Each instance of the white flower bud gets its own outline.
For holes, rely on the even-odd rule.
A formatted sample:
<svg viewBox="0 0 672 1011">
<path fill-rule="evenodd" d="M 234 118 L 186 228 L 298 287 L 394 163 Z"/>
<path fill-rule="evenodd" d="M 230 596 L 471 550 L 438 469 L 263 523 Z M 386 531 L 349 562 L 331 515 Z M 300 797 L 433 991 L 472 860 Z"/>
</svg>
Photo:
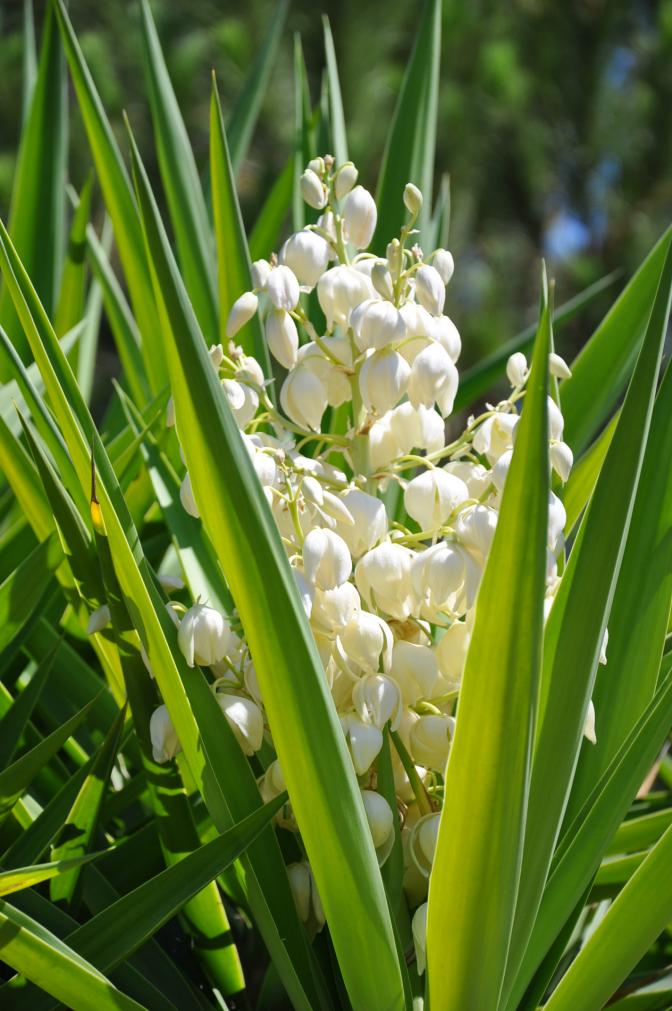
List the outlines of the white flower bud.
<svg viewBox="0 0 672 1011">
<path fill-rule="evenodd" d="M 389 670 L 393 645 L 393 638 L 389 626 L 382 618 L 369 612 L 360 610 L 340 632 L 338 641 L 348 660 L 363 670 L 376 673 L 382 665 L 383 670 Z"/>
<path fill-rule="evenodd" d="M 315 285 L 328 266 L 330 253 L 329 245 L 323 237 L 308 229 L 304 229 L 291 235 L 283 245 L 280 255 L 280 261 L 291 269 L 301 283 L 311 287 Z"/>
<path fill-rule="evenodd" d="M 169 428 L 174 427 L 175 423 L 175 409 L 173 397 L 171 396 L 168 401 L 166 408 L 166 427 Z"/>
<path fill-rule="evenodd" d="M 381 415 L 395 406 L 405 393 L 411 369 L 407 362 L 398 352 L 391 349 L 385 349 L 370 354 L 363 363 L 360 369 L 358 380 L 363 403 L 367 409 Z"/>
<path fill-rule="evenodd" d="M 189 666 L 202 665 L 208 666 L 220 662 L 236 645 L 236 637 L 232 632 L 225 616 L 217 610 L 204 604 L 196 603 L 184 615 L 178 628 L 178 644 Z"/>
<path fill-rule="evenodd" d="M 443 773 L 446 766 L 455 723 L 452 717 L 443 714 L 439 715 L 423 715 L 413 726 L 410 733 L 410 744 L 412 756 L 415 762 L 424 767 Z"/>
<path fill-rule="evenodd" d="M 93 635 L 105 628 L 110 622 L 111 618 L 109 606 L 105 604 L 92 612 L 89 617 L 87 625 L 87 635 Z"/>
<path fill-rule="evenodd" d="M 250 756 L 259 750 L 263 742 L 264 725 L 261 710 L 256 703 L 246 698 L 231 695 L 217 694 L 217 701 L 244 754 Z"/>
<path fill-rule="evenodd" d="M 548 547 L 554 553 L 560 545 L 566 523 L 566 512 L 562 501 L 553 492 L 549 492 L 549 499 L 548 530 Z"/>
<path fill-rule="evenodd" d="M 352 560 L 346 544 L 339 535 L 328 529 L 316 528 L 309 532 L 304 541 L 303 552 L 304 572 L 309 582 L 324 590 L 332 589 L 346 582 L 352 572 Z"/>
<path fill-rule="evenodd" d="M 355 771 L 358 776 L 366 773 L 382 748 L 383 742 L 383 736 L 381 730 L 373 724 L 366 723 L 353 713 L 340 716 L 341 725 L 348 741 Z"/>
<path fill-rule="evenodd" d="M 279 761 L 276 759 L 270 764 L 261 780 L 260 787 L 260 792 L 264 801 L 269 802 L 282 793 L 286 788 L 286 784 Z"/>
<path fill-rule="evenodd" d="M 271 269 L 266 282 L 266 291 L 273 306 L 277 309 L 283 309 L 289 312 L 295 308 L 299 300 L 300 292 L 298 280 L 290 268 L 284 265 L 280 265 Z"/>
<path fill-rule="evenodd" d="M 498 516 L 495 510 L 487 506 L 480 504 L 465 508 L 458 516 L 456 524 L 456 532 L 461 542 L 467 547 L 485 557 L 488 553 L 494 537 Z"/>
<path fill-rule="evenodd" d="M 334 193 L 337 200 L 340 200 L 348 194 L 354 187 L 358 177 L 358 170 L 352 162 L 346 162 L 337 171 L 334 181 Z"/>
<path fill-rule="evenodd" d="M 404 640 L 399 640 L 394 644 L 392 663 L 390 675 L 400 687 L 405 704 L 414 705 L 421 699 L 428 699 L 432 697 L 432 693 L 438 677 L 438 667 L 435 655 L 431 648 L 421 644 L 411 643 Z"/>
<path fill-rule="evenodd" d="M 410 844 L 411 856 L 422 876 L 429 877 L 433 863 L 437 843 L 440 820 L 440 814 L 436 813 L 423 816 L 412 826 Z"/>
<path fill-rule="evenodd" d="M 320 210 L 325 207 L 328 197 L 327 189 L 317 174 L 313 169 L 309 168 L 302 174 L 300 181 L 300 188 L 301 194 L 305 202 L 314 209 Z"/>
<path fill-rule="evenodd" d="M 595 709 L 592 699 L 591 699 L 588 706 L 583 728 L 583 736 L 593 744 L 597 744 L 597 739 L 595 729 Z"/>
<path fill-rule="evenodd" d="M 370 549 L 387 534 L 388 525 L 386 512 L 384 504 L 378 498 L 356 489 L 349 489 L 341 495 L 341 500 L 352 517 L 353 523 L 346 526 L 339 525 L 338 531 L 345 541 L 353 557 L 357 558 Z"/>
<path fill-rule="evenodd" d="M 393 813 L 385 798 L 375 791 L 364 789 L 361 793 L 365 811 L 371 832 L 374 846 L 377 849 L 385 843 L 393 829 Z"/>
<path fill-rule="evenodd" d="M 425 902 L 417 908 L 413 916 L 412 923 L 412 933 L 416 959 L 416 967 L 418 975 L 422 975 L 426 967 L 426 944 L 427 916 L 428 904 Z"/>
<path fill-rule="evenodd" d="M 358 348 L 362 351 L 368 348 L 379 349 L 384 349 L 391 343 L 403 340 L 406 333 L 406 326 L 402 314 L 391 302 L 377 299 L 367 299 L 352 311 L 350 321 Z"/>
<path fill-rule="evenodd" d="M 410 481 L 404 493 L 405 507 L 410 516 L 418 522 L 422 530 L 431 531 L 442 525 L 461 503 L 469 499 L 469 492 L 466 485 L 461 479 L 438 468 L 425 471 Z"/>
<path fill-rule="evenodd" d="M 291 370 L 296 363 L 299 341 L 297 327 L 291 315 L 283 309 L 273 309 L 269 314 L 266 320 L 266 338 L 269 349 L 278 362 L 287 370 Z"/>
<path fill-rule="evenodd" d="M 605 628 L 601 648 L 599 659 L 599 664 L 606 665 L 608 661 L 607 658 L 607 651 L 609 636 L 608 628 Z"/>
<path fill-rule="evenodd" d="M 416 217 L 422 209 L 423 203 L 423 195 L 419 188 L 412 183 L 408 182 L 405 187 L 403 194 L 404 205 L 411 215 Z"/>
<path fill-rule="evenodd" d="M 369 674 L 358 680 L 353 689 L 352 696 L 353 703 L 358 714 L 364 722 L 371 723 L 381 729 L 390 721 L 392 731 L 397 729 L 401 718 L 402 708 L 402 698 L 401 691 L 397 683 L 390 678 L 379 674 Z"/>
<path fill-rule="evenodd" d="M 307 169 L 312 171 L 320 177 L 324 174 L 326 167 L 324 157 L 318 156 L 309 161 L 307 165 Z"/>
<path fill-rule="evenodd" d="M 167 573 L 159 573 L 158 576 L 159 582 L 163 589 L 169 594 L 172 592 L 184 589 L 184 581 L 181 577 Z"/>
<path fill-rule="evenodd" d="M 355 571 L 355 581 L 362 596 L 370 607 L 378 607 L 393 617 L 401 619 L 408 617 L 412 610 L 413 600 L 411 577 L 411 564 L 414 556 L 410 550 L 399 544 L 382 543 L 368 552 L 358 561 Z"/>
<path fill-rule="evenodd" d="M 525 355 L 521 352 L 515 352 L 507 359 L 506 374 L 508 379 L 512 387 L 517 387 L 523 385 L 527 380 L 529 373 L 529 366 Z"/>
<path fill-rule="evenodd" d="M 447 417 L 452 411 L 459 382 L 457 370 L 450 356 L 441 344 L 435 341 L 423 349 L 414 359 L 408 385 L 409 398 L 414 406 L 432 407 L 436 401 L 443 417 Z"/>
<path fill-rule="evenodd" d="M 150 720 L 150 735 L 154 761 L 160 764 L 166 763 L 175 757 L 182 749 L 166 705 L 161 705 L 152 712 Z"/>
<path fill-rule="evenodd" d="M 306 861 L 298 863 L 292 863 L 287 866 L 287 874 L 292 894 L 299 918 L 304 925 L 309 920 L 311 909 L 311 873 Z"/>
<path fill-rule="evenodd" d="M 549 356 L 549 373 L 559 379 L 566 379 L 571 377 L 572 373 L 564 359 L 560 356 L 553 352 Z"/>
<path fill-rule="evenodd" d="M 432 257 L 432 264 L 438 272 L 442 280 L 444 285 L 448 285 L 454 273 L 454 260 L 452 255 L 447 249 L 439 248 L 434 253 Z"/>
<path fill-rule="evenodd" d="M 258 308 L 258 299 L 257 295 L 251 292 L 244 292 L 233 304 L 229 313 L 226 326 L 226 335 L 230 338 L 234 337 L 244 325 L 248 323 L 256 313 Z"/>
<path fill-rule="evenodd" d="M 344 265 L 338 265 L 325 272 L 319 280 L 317 285 L 318 301 L 325 315 L 329 329 L 333 328 L 334 324 L 347 326 L 351 311 L 366 299 L 373 296 L 374 290 L 369 278 L 364 274 L 350 266 Z"/>
<path fill-rule="evenodd" d="M 280 402 L 283 410 L 290 419 L 297 424 L 315 431 L 319 431 L 322 416 L 327 406 L 327 394 L 325 386 L 319 377 L 305 365 L 300 364 L 290 371 L 283 384 L 280 394 Z"/>
<path fill-rule="evenodd" d="M 372 283 L 377 293 L 387 300 L 392 300 L 394 292 L 392 277 L 387 264 L 385 261 L 378 261 L 373 267 L 370 275 Z"/>
<path fill-rule="evenodd" d="M 254 289 L 264 289 L 271 269 L 270 263 L 264 259 L 260 259 L 253 262 L 251 266 L 251 277 Z"/>
<path fill-rule="evenodd" d="M 573 465 L 573 454 L 571 448 L 563 441 L 551 443 L 549 452 L 551 465 L 558 475 L 563 483 L 567 481 Z"/>
<path fill-rule="evenodd" d="M 551 440 L 561 441 L 564 429 L 564 419 L 560 409 L 550 395 L 547 400 L 548 413 L 549 435 Z"/>
<path fill-rule="evenodd" d="M 445 301 L 445 285 L 437 269 L 430 265 L 422 264 L 415 274 L 415 292 L 417 301 L 433 316 L 442 315 Z"/>
<path fill-rule="evenodd" d="M 358 185 L 348 193 L 343 202 L 342 213 L 347 238 L 357 249 L 366 249 L 369 245 L 373 236 L 377 221 L 377 208 L 373 197 L 364 187 Z"/>
<path fill-rule="evenodd" d="M 200 514 L 194 498 L 189 474 L 187 473 L 180 487 L 180 500 L 183 507 L 188 514 L 195 518 L 200 518 Z"/>
</svg>

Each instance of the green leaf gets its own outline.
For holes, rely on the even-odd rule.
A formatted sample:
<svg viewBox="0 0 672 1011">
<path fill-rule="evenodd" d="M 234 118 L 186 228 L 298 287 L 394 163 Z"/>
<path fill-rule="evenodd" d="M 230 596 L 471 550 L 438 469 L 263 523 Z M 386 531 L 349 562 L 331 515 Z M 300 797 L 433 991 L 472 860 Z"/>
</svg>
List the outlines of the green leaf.
<svg viewBox="0 0 672 1011">
<path fill-rule="evenodd" d="M 348 161 L 348 147 L 338 68 L 333 38 L 328 17 L 323 15 L 323 28 L 329 103 L 329 115 L 333 152 L 338 167 Z"/>
<path fill-rule="evenodd" d="M 194 157 L 185 126 L 170 79 L 148 1 L 142 0 L 140 7 L 145 75 L 151 110 L 162 181 L 167 198 L 184 280 L 201 328 L 211 344 L 219 331 L 212 231 Z"/>
<path fill-rule="evenodd" d="M 607 426 L 593 444 L 573 467 L 564 489 L 562 497 L 567 516 L 566 533 L 571 534 L 589 501 L 610 444 L 618 419 L 616 413 Z"/>
<path fill-rule="evenodd" d="M 55 570 L 62 560 L 63 555 L 61 546 L 56 537 L 50 537 L 38 545 L 26 558 L 15 571 L 8 576 L 0 586 L 0 650 L 4 650 L 19 633 L 38 606 Z"/>
<path fill-rule="evenodd" d="M 672 860 L 672 826 L 658 842 L 618 896 L 585 944 L 545 1006 L 548 1011 L 574 1011 L 578 1008 L 597 1008 L 603 1006 L 657 937 L 669 923 L 672 909 L 672 876 L 669 871 Z"/>
<path fill-rule="evenodd" d="M 30 111 L 31 102 L 37 77 L 37 54 L 33 5 L 32 0 L 24 0 L 23 7 L 23 61 L 22 74 L 23 82 L 21 123 L 24 127 Z"/>
<path fill-rule="evenodd" d="M 541 658 L 549 492 L 548 435 L 548 357 L 551 346 L 551 325 L 545 274 L 540 319 L 532 368 L 494 540 L 477 599 L 475 622 L 459 696 L 456 730 L 446 770 L 444 803 L 430 882 L 427 933 L 427 956 L 432 1011 L 462 1008 L 497 1008 L 515 906 L 522 849 Z"/>
<path fill-rule="evenodd" d="M 64 824 L 63 829 L 52 851 L 52 860 L 62 862 L 85 856 L 90 849 L 98 825 L 102 802 L 106 792 L 119 745 L 126 715 L 124 706 L 110 728 L 103 744 L 97 754 L 90 771 L 82 785 Z M 80 865 L 73 863 L 71 869 L 59 874 L 52 882 L 50 892 L 52 901 L 72 903 L 79 877 Z"/>
<path fill-rule="evenodd" d="M 48 7 L 44 24 L 37 78 L 31 101 L 29 114 L 22 135 L 15 173 L 9 220 L 9 232 L 27 265 L 34 283 L 49 312 L 55 308 L 61 271 L 65 237 L 64 226 L 65 173 L 67 140 L 67 116 L 65 78 L 63 55 L 52 10 Z M 27 360 L 28 348 L 5 283 L 0 294 L 0 320 L 23 359 Z M 5 380 L 7 376 L 3 368 L 0 379 Z"/>
<path fill-rule="evenodd" d="M 70 230 L 67 252 L 56 310 L 54 317 L 54 328 L 58 336 L 64 335 L 82 319 L 84 307 L 86 280 L 86 229 L 91 215 L 91 200 L 93 185 L 93 174 L 89 173 L 78 199 Z"/>
<path fill-rule="evenodd" d="M 588 509 L 584 517 L 546 625 L 539 712 L 520 889 L 508 969 L 509 982 L 514 977 L 534 923 L 568 797 L 581 743 L 584 721 L 592 690 L 604 633 L 620 569 L 647 440 L 668 317 L 672 276 L 672 251 L 667 254 L 638 362 L 604 463 Z"/>
<path fill-rule="evenodd" d="M 572 376 L 561 384 L 561 402 L 565 423 L 564 437 L 577 456 L 585 449 L 612 412 L 628 382 L 648 323 L 661 272 L 672 237 L 672 227 L 667 230 L 625 288 L 593 335 L 572 364 Z M 594 382 L 599 375 L 599 383 Z"/>
<path fill-rule="evenodd" d="M 532 346 L 537 331 L 534 323 L 503 344 L 499 348 L 460 373 L 460 383 L 455 402 L 455 410 L 466 409 L 487 393 L 493 385 L 503 378 L 508 357 L 517 350 L 528 353 Z M 569 300 L 554 309 L 553 318 L 553 326 L 555 331 L 559 330 L 562 324 L 570 320 L 586 306 L 590 304 L 615 282 L 620 275 L 620 271 L 614 271 L 597 281 Z"/>
<path fill-rule="evenodd" d="M 210 115 L 210 157 L 213 210 L 217 251 L 220 312 L 220 337 L 223 345 L 227 347 L 226 324 L 229 312 L 234 302 L 243 292 L 251 289 L 250 258 L 235 183 L 215 80 L 213 75 Z M 266 377 L 270 377 L 270 363 L 259 319 L 256 315 L 236 336 L 236 340 L 248 354 L 252 354 L 260 364 Z"/>
<path fill-rule="evenodd" d="M 56 0 L 54 8 L 61 32 L 65 51 L 105 202 L 113 222 L 118 249 L 139 327 L 143 337 L 143 359 L 152 391 L 159 392 L 166 383 L 165 357 L 161 350 L 156 312 L 138 217 L 128 176 L 112 131 L 90 73 L 84 59 L 62 0 Z"/>
<path fill-rule="evenodd" d="M 421 245 L 428 226 L 431 213 L 436 135 L 441 39 L 441 0 L 425 0 L 414 47 L 405 73 L 387 140 L 378 182 L 376 197 L 378 212 L 377 226 L 371 245 L 372 252 L 383 255 L 387 244 L 393 236 L 398 235 L 406 217 L 403 201 L 403 191 L 406 184 L 411 181 L 421 189 L 425 201 L 418 223 Z"/>
<path fill-rule="evenodd" d="M 665 830 L 672 822 L 672 808 L 665 809 L 629 819 L 620 825 L 606 851 L 606 855 L 621 854 L 643 849 L 648 847 L 659 838 Z"/>
<path fill-rule="evenodd" d="M 33 710 L 39 699 L 42 690 L 51 670 L 55 654 L 52 652 L 34 673 L 26 688 L 22 691 L 9 709 L 0 720 L 0 770 L 4 769 L 10 763 L 27 725 Z"/>
<path fill-rule="evenodd" d="M 60 749 L 90 711 L 92 703 L 90 703 L 19 759 L 0 773 L 0 819 L 6 816 L 23 792 L 42 768 Z"/>
<path fill-rule="evenodd" d="M 232 109 L 227 128 L 230 153 L 234 176 L 237 175 L 246 156 L 276 57 L 289 5 L 288 0 L 280 0 L 275 5 L 264 40 L 247 75 L 244 87 Z"/>
<path fill-rule="evenodd" d="M 67 946 L 80 957 L 104 972 L 110 971 L 147 941 L 195 895 L 213 880 L 251 844 L 286 800 L 286 795 L 281 795 L 223 834 L 131 891 L 67 935 Z M 22 1008 L 37 1010 L 54 1006 L 27 988 L 14 998 L 13 1007 L 18 1011 Z"/>
<path fill-rule="evenodd" d="M 282 171 L 275 181 L 258 215 L 249 237 L 249 252 L 251 261 L 268 257 L 269 252 L 279 248 L 281 231 L 291 209 L 294 184 L 294 155 L 291 155 Z"/>
<path fill-rule="evenodd" d="M 276 747 L 351 1000 L 363 1006 L 403 1007 L 403 990 L 388 907 L 356 779 L 315 646 L 277 530 L 250 459 L 216 377 L 182 285 L 145 174 L 133 146 L 133 168 L 168 354 L 175 406 L 188 467 L 199 510 L 234 597 L 250 645 Z M 381 973 L 374 978 L 360 956 L 364 946 Z M 332 805 L 332 789 L 339 782 L 339 808 Z M 303 760 L 306 753 L 314 757 L 309 766 Z"/>
<path fill-rule="evenodd" d="M 0 896 L 7 895 L 33 886 L 39 883 L 56 878 L 70 871 L 80 868 L 101 854 L 93 853 L 73 858 L 52 861 L 47 863 L 0 872 Z"/>
<path fill-rule="evenodd" d="M 6 902 L 0 901 L 0 946 L 6 963 L 45 990 L 59 1001 L 76 1011 L 88 1011 L 94 1007 L 103 1011 L 143 1011 L 142 1006 L 121 992 L 105 977 L 53 934 L 38 923 Z M 17 995 L 19 1000 L 26 991 L 25 986 Z"/>
</svg>

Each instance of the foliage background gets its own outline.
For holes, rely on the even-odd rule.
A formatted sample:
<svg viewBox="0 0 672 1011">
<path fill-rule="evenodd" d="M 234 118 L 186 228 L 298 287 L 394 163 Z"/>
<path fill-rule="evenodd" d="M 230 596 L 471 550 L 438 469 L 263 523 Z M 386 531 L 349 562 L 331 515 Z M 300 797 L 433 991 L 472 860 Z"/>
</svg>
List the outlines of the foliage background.
<svg viewBox="0 0 672 1011">
<path fill-rule="evenodd" d="M 565 5 L 526 0 L 506 4 L 445 2 L 436 169 L 450 174 L 452 203 L 450 243 L 458 264 L 448 306 L 464 337 L 464 364 L 470 363 L 534 319 L 539 254 L 546 256 L 560 302 L 616 267 L 632 272 L 671 216 L 672 190 L 668 169 L 672 150 L 672 2 L 576 0 Z M 287 158 L 293 131 L 292 34 L 301 33 L 315 102 L 323 58 L 319 9 L 330 16 L 339 62 L 351 152 L 365 184 L 374 185 L 387 131 L 416 26 L 418 5 L 402 0 L 321 0 L 292 0 L 281 46 L 251 150 L 238 182 L 248 225 Z M 153 8 L 171 76 L 200 165 L 206 162 L 210 68 L 216 67 L 225 113 L 239 93 L 274 6 L 271 0 L 252 0 L 244 5 L 230 2 L 155 0 Z M 127 109 L 157 193 L 161 191 L 142 74 L 137 4 L 124 0 L 71 0 L 70 11 L 107 111 L 124 147 L 122 109 Z M 0 214 L 7 213 L 21 113 L 22 5 L 18 0 L 0 0 Z M 610 290 L 563 333 L 563 346 L 569 353 L 583 343 L 614 294 Z M 90 161 L 79 116 L 73 115 L 70 168 L 73 184 L 81 186 Z M 103 358 L 98 364 L 102 375 L 115 367 Z M 37 23 L 41 24 L 44 0 L 36 0 Z"/>
</svg>

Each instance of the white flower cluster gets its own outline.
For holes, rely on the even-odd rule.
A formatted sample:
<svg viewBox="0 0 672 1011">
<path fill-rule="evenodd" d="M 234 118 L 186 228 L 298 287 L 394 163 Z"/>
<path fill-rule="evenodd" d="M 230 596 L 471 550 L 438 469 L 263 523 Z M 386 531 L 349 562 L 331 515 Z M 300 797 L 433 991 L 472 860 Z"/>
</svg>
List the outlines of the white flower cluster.
<svg viewBox="0 0 672 1011">
<path fill-rule="evenodd" d="M 350 751 L 379 861 L 385 861 L 394 842 L 394 819 L 400 819 L 405 861 L 405 888 L 412 908 L 419 906 L 414 927 L 420 960 L 424 906 L 437 835 L 444 772 L 455 725 L 454 712 L 472 629 L 476 596 L 496 527 L 528 376 L 527 358 L 518 352 L 507 361 L 510 397 L 470 419 L 458 438 L 446 443 L 446 424 L 457 393 L 461 336 L 444 309 L 454 258 L 443 248 L 426 255 L 412 239 L 423 195 L 409 182 L 403 194 L 409 220 L 381 257 L 367 252 L 377 224 L 376 204 L 351 163 L 336 168 L 329 156 L 312 160 L 300 181 L 306 203 L 321 212 L 316 222 L 287 238 L 278 255 L 252 264 L 253 288 L 234 303 L 227 325 L 231 339 L 257 312 L 263 321 L 269 350 L 285 372 L 276 408 L 259 364 L 234 344 L 212 347 L 211 358 L 281 534 Z M 252 659 L 237 621 L 198 601 L 179 621 L 179 643 L 188 663 L 211 668 L 216 697 L 245 754 L 253 755 L 270 736 Z M 565 510 L 559 497 L 549 494 L 547 610 L 559 585 L 558 561 L 564 551 Z M 292 865 L 290 876 L 301 918 L 318 930 L 325 920 L 308 864 Z M 568 480 L 573 453 L 563 441 L 563 417 L 557 404 L 549 398 L 550 462 L 560 481 Z M 180 746 L 163 705 L 153 715 L 151 730 L 157 762 L 173 758 Z M 377 790 L 377 765 L 387 725 L 391 731 L 396 810 Z M 259 783 L 264 798 L 276 797 L 285 787 L 281 768 L 274 760 Z M 186 511 L 198 515 L 187 473 L 180 494 Z M 548 367 L 560 380 L 570 374 L 563 360 L 552 354 Z M 281 814 L 284 825 L 295 828 L 289 807 Z M 315 298 L 325 323 L 316 327 Z M 594 739 L 594 713 L 585 732 Z"/>
</svg>

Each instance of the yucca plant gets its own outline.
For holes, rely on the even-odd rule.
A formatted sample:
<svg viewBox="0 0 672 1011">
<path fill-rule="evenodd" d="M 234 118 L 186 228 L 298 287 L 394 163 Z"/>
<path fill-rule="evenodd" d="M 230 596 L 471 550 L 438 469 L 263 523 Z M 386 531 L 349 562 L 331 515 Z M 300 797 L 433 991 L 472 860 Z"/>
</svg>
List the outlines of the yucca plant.
<svg viewBox="0 0 672 1011">
<path fill-rule="evenodd" d="M 672 1007 L 672 765 L 665 751 L 672 720 L 670 613 L 672 590 L 672 375 L 661 370 L 672 282 L 668 229 L 570 366 L 562 356 L 562 324 L 606 288 L 608 278 L 557 309 L 543 269 L 538 326 L 501 342 L 493 356 L 459 375 L 460 336 L 450 317 L 447 184 L 432 203 L 441 23 L 440 0 L 427 0 L 393 118 L 374 199 L 350 162 L 335 51 L 327 21 L 322 98 L 313 108 L 298 40 L 292 155 L 247 235 L 235 190 L 286 14 L 281 3 L 239 102 L 226 119 L 212 78 L 209 165 L 196 165 L 147 1 L 139 4 L 145 72 L 163 190 L 154 194 L 131 129 L 121 146 L 110 126 L 62 0 L 54 0 L 46 14 L 35 82 L 27 73 L 25 119 L 8 226 L 0 225 L 2 390 L 0 394 L 0 951 L 2 1008 L 243 1008 L 489 1011 Z M 66 63 L 89 143 L 94 173 L 79 195 L 67 187 Z M 102 316 L 115 340 L 122 371 L 101 424 L 93 424 L 90 402 Z M 98 189 L 107 213 L 100 236 L 90 220 Z M 495 405 L 482 402 L 495 382 L 509 390 Z"/>
</svg>

